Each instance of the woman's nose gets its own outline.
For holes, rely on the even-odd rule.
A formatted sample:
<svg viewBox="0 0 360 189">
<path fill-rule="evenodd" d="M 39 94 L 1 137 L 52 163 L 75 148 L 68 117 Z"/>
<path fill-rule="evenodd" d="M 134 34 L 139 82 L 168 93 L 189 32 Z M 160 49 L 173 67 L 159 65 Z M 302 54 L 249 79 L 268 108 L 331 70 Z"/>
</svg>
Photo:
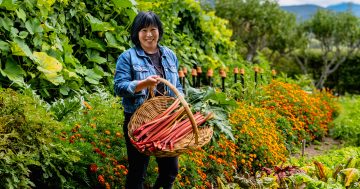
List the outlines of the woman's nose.
<svg viewBox="0 0 360 189">
<path fill-rule="evenodd" d="M 151 36 L 150 37 L 152 36 L 152 32 L 150 30 L 148 33 L 147 31 L 147 36 Z"/>
</svg>

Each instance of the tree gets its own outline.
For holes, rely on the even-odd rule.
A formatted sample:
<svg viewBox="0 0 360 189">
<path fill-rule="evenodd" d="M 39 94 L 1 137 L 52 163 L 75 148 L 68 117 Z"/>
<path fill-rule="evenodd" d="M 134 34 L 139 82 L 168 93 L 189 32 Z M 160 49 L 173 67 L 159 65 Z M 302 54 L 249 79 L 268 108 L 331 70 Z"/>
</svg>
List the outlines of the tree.
<svg viewBox="0 0 360 189">
<path fill-rule="evenodd" d="M 360 45 L 360 19 L 355 16 L 350 12 L 346 12 L 338 13 L 332 12 L 325 10 L 319 10 L 309 21 L 305 23 L 305 31 L 308 35 L 313 37 L 319 43 L 319 47 L 317 49 L 321 52 L 322 63 L 319 78 L 316 77 L 315 86 L 320 89 L 324 87 L 324 84 L 330 74 L 334 73 L 345 60 L 353 54 L 359 51 Z M 299 62 L 301 66 L 306 67 L 305 62 Z M 314 50 L 314 48 L 310 50 Z"/>
<path fill-rule="evenodd" d="M 245 45 L 247 51 L 246 56 L 246 61 L 252 61 L 257 52 L 263 49 L 269 45 L 270 41 L 275 35 L 280 36 L 282 32 L 286 34 L 287 29 L 292 27 L 283 27 L 284 15 L 289 14 L 282 10 L 280 8 L 276 1 L 268 0 L 245 0 L 241 1 L 237 0 L 216 0 L 216 14 L 221 17 L 228 19 L 233 31 L 232 39 L 236 40 L 241 45 Z M 284 19 L 289 25 L 291 20 L 295 23 L 295 19 Z"/>
</svg>

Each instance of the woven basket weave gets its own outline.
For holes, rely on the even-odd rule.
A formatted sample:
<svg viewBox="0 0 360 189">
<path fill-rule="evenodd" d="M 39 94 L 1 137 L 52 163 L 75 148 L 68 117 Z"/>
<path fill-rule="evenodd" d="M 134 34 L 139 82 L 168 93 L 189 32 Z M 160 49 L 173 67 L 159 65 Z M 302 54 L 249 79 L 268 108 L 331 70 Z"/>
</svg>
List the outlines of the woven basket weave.
<svg viewBox="0 0 360 189">
<path fill-rule="evenodd" d="M 159 78 L 158 80 L 166 85 L 176 94 L 185 110 L 187 115 L 192 123 L 193 132 L 174 144 L 173 150 L 166 149 L 162 150 L 148 151 L 147 149 L 143 150 L 138 149 L 140 152 L 150 156 L 163 157 L 172 157 L 177 156 L 189 150 L 201 147 L 209 142 L 213 135 L 213 131 L 211 127 L 206 127 L 198 128 L 194 119 L 194 117 L 187 103 L 184 98 L 172 84 L 165 79 Z M 136 140 L 133 136 L 133 132 L 143 124 L 148 122 L 164 111 L 174 102 L 175 98 L 167 96 L 157 96 L 151 98 L 142 104 L 135 112 L 131 118 L 128 127 L 128 133 L 129 137 L 136 141 Z"/>
</svg>

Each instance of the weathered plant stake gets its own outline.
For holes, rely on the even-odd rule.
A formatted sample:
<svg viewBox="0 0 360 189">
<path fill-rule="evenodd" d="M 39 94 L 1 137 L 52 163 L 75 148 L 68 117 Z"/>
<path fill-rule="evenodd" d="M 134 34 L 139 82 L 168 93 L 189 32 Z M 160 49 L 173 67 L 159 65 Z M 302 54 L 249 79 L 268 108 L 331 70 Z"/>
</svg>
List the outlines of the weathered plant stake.
<svg viewBox="0 0 360 189">
<path fill-rule="evenodd" d="M 197 87 L 201 87 L 201 78 L 202 70 L 200 66 L 197 66 L 197 70 L 196 68 L 197 72 Z"/>
<path fill-rule="evenodd" d="M 225 92 L 225 82 L 226 74 L 225 70 L 221 69 L 220 71 L 220 75 L 222 80 L 222 92 Z"/>
<path fill-rule="evenodd" d="M 192 69 L 191 76 L 192 74 L 192 84 L 194 88 L 196 88 L 196 84 L 197 70 L 196 69 Z"/>
<path fill-rule="evenodd" d="M 233 72 L 234 74 L 234 83 L 237 83 L 237 76 L 239 72 L 238 67 L 235 67 Z"/>
<path fill-rule="evenodd" d="M 209 81 L 209 86 L 212 87 L 213 86 L 212 81 L 213 74 L 213 70 L 211 68 L 209 69 L 208 69 L 207 73 L 208 83 Z"/>
</svg>

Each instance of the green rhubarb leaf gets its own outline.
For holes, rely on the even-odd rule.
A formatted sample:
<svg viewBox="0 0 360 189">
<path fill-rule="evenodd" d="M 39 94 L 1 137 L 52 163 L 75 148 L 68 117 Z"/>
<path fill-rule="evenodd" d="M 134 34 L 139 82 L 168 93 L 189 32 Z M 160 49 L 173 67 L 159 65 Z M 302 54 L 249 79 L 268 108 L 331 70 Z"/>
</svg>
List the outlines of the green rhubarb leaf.
<svg viewBox="0 0 360 189">
<path fill-rule="evenodd" d="M 107 22 L 104 22 L 94 17 L 90 14 L 88 14 L 90 13 L 86 14 L 86 18 L 89 22 L 90 23 L 92 32 L 99 31 L 112 31 L 116 29 L 109 23 Z"/>
<path fill-rule="evenodd" d="M 95 49 L 100 51 L 105 52 L 105 48 L 103 44 L 99 41 L 95 40 L 91 40 L 87 39 L 84 35 L 84 37 L 82 37 L 82 39 L 84 42 L 87 48 L 90 48 Z"/>
<path fill-rule="evenodd" d="M 137 4 L 135 0 L 112 0 L 113 4 L 114 2 L 115 7 L 119 9 L 131 7 L 135 6 Z"/>
<path fill-rule="evenodd" d="M 86 71 L 86 75 L 85 80 L 92 84 L 96 84 L 95 85 L 99 84 L 99 80 L 103 77 L 101 75 L 95 72 L 95 70 L 91 69 L 87 69 Z"/>
<path fill-rule="evenodd" d="M 26 43 L 21 39 L 15 38 L 11 43 L 10 41 L 11 46 L 11 50 L 13 55 L 20 56 L 26 56 L 30 58 L 31 59 L 33 59 L 33 56 L 30 49 Z"/>
<path fill-rule="evenodd" d="M 10 46 L 9 43 L 8 43 L 4 41 L 0 40 L 0 51 L 7 52 L 10 50 Z"/>
<path fill-rule="evenodd" d="M 51 82 L 55 85 L 58 85 L 65 82 L 62 76 L 58 73 L 62 71 L 62 65 L 58 60 L 53 57 L 49 56 L 47 53 L 43 52 L 34 52 L 33 54 L 35 58 L 35 61 L 38 65 L 37 69 L 42 72 L 47 80 Z"/>
<path fill-rule="evenodd" d="M 8 31 L 11 31 L 12 26 L 13 28 L 14 22 L 6 16 L 5 15 L 2 19 L 0 16 L 0 27 L 2 27 Z"/>
<path fill-rule="evenodd" d="M 7 76 L 10 80 L 19 85 L 22 86 L 24 85 L 24 76 L 26 73 L 21 67 L 21 66 L 16 63 L 12 58 L 8 58 L 5 64 L 5 69 L 1 69 L 1 67 L 0 66 L 0 71 L 3 76 Z"/>
<path fill-rule="evenodd" d="M 18 5 L 16 4 L 16 0 L 2 0 L 2 2 L 0 4 L 0 8 L 5 8 L 7 10 L 13 11 L 17 9 Z"/>
<path fill-rule="evenodd" d="M 33 35 L 35 33 L 39 33 L 43 32 L 43 28 L 42 28 L 40 20 L 36 18 L 26 21 L 25 25 L 26 29 L 30 32 L 29 33 Z"/>
<path fill-rule="evenodd" d="M 113 48 L 120 49 L 118 50 L 124 51 L 126 50 L 125 47 L 119 44 L 114 35 L 109 32 L 106 32 L 105 34 L 106 38 L 107 46 Z"/>
<path fill-rule="evenodd" d="M 17 10 L 16 9 L 16 13 L 19 18 L 24 22 L 26 22 L 26 14 L 24 10 L 20 8 Z"/>
<path fill-rule="evenodd" d="M 90 62 L 94 62 L 98 64 L 102 64 L 106 62 L 108 60 L 105 58 L 101 57 L 99 52 L 95 50 L 87 49 L 86 57 L 87 57 Z"/>
</svg>

